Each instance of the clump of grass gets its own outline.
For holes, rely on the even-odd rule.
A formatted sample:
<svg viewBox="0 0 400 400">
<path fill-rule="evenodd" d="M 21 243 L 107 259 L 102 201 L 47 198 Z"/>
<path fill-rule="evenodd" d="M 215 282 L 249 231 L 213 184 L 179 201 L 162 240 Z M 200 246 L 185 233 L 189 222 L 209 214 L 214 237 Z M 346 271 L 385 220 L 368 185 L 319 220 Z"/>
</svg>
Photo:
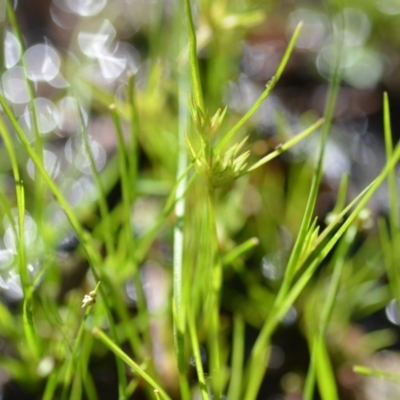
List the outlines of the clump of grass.
<svg viewBox="0 0 400 400">
<path fill-rule="evenodd" d="M 1 357 L 0 362 L 11 377 L 34 390 L 42 386 L 43 398 L 97 399 L 99 395 L 89 365 L 91 359 L 108 351 L 115 355 L 119 400 L 136 395 L 164 399 L 179 397 L 189 400 L 197 390 L 203 400 L 221 398 L 253 400 L 257 398 L 267 370 L 273 336 L 290 308 L 301 299 L 321 299 L 317 314 L 304 307 L 307 337 L 311 358 L 304 386 L 304 399 L 312 399 L 317 388 L 323 399 L 339 399 L 334 369 L 326 339 L 337 308 L 345 267 L 354 268 L 351 249 L 363 227 L 363 215 L 370 199 L 385 180 L 389 180 L 390 200 L 389 226 L 380 225 L 391 294 L 397 299 L 396 245 L 398 238 L 398 221 L 395 167 L 400 157 L 400 145 L 392 147 L 388 97 L 384 97 L 385 136 L 387 155 L 386 165 L 373 182 L 346 205 L 347 178 L 343 179 L 334 211 L 322 232 L 313 215 L 323 174 L 323 160 L 340 82 L 339 69 L 333 71 L 324 116 L 262 158 L 253 162 L 246 127 L 252 116 L 271 93 L 285 69 L 303 26 L 297 25 L 275 73 L 258 99 L 245 115 L 237 118 L 225 107 L 214 109 L 217 89 L 208 91 L 200 73 L 197 38 L 190 0 L 185 0 L 183 9 L 177 11 L 176 21 L 185 20 L 185 25 L 177 23 L 173 32 L 179 45 L 175 55 L 184 47 L 188 55 L 185 63 L 177 68 L 177 84 L 172 91 L 161 79 L 161 67 L 156 63 L 150 71 L 146 90 L 137 86 L 132 74 L 124 85 L 126 100 L 117 101 L 101 88 L 91 88 L 97 101 L 113 122 L 117 149 L 115 157 L 104 172 L 97 171 L 83 114 L 79 113 L 80 134 L 97 192 L 97 200 L 78 210 L 71 206 L 59 184 L 46 169 L 43 157 L 44 141 L 39 132 L 34 100 L 36 90 L 27 78 L 35 137 L 34 143 L 30 143 L 7 99 L 0 93 L 0 132 L 13 175 L 17 218 L 13 217 L 13 203 L 5 195 L 0 196 L 2 212 L 12 223 L 16 245 L 16 264 L 23 293 L 20 311 L 14 316 L 5 305 L 0 305 L 1 334 L 12 343 L 13 357 Z M 315 168 L 306 180 L 309 186 L 302 219 L 283 275 L 274 293 L 245 267 L 244 259 L 256 246 L 263 245 L 262 238 L 247 237 L 238 244 L 234 234 L 229 237 L 229 221 L 222 218 L 218 211 L 224 206 L 223 197 L 228 196 L 228 219 L 236 218 L 233 199 L 245 191 L 235 182 L 244 181 L 302 140 L 317 132 L 320 142 Z M 43 239 L 61 235 L 44 216 L 44 202 L 51 196 L 55 198 L 80 242 L 82 257 L 90 265 L 85 287 L 92 285 L 91 291 L 77 289 L 59 303 L 50 288 L 61 284 L 56 261 L 44 262 L 37 276 L 30 276 L 24 223 L 28 204 L 38 222 Z M 169 364 L 171 375 L 178 378 L 177 388 L 168 381 L 157 363 L 160 336 L 154 334 L 158 314 L 151 310 L 140 269 L 163 230 L 168 230 L 173 247 L 171 267 L 172 293 L 162 314 L 169 317 L 163 327 L 171 339 L 165 341 L 176 357 Z M 139 198 L 147 193 L 158 196 L 166 175 L 169 179 L 163 207 L 149 229 L 136 236 L 132 217 Z M 223 14 L 215 17 L 212 5 L 204 7 L 217 36 L 225 33 L 228 16 L 234 32 L 259 22 L 261 13 L 247 10 L 230 14 L 228 5 L 221 1 Z M 237 274 L 248 292 L 249 299 L 232 299 L 233 315 L 227 319 L 221 303 L 226 274 Z M 36 207 L 32 207 L 21 174 L 22 164 L 18 159 L 30 157 L 36 169 L 32 193 Z M 106 196 L 113 180 L 119 180 L 121 199 L 114 209 L 110 209 Z M 245 356 L 246 326 L 255 325 L 258 333 L 249 356 Z M 121 289 L 131 280 L 136 298 L 133 314 Z M 22 39 L 12 6 L 7 2 L 8 22 L 22 44 Z M 154 101 L 162 103 L 168 95 L 173 96 L 178 110 L 162 110 Z M 152 164 L 151 172 L 140 169 L 140 151 L 145 151 Z M 327 292 L 316 276 L 323 263 L 329 279 Z M 267 304 L 255 315 L 250 302 L 264 298 Z M 357 372 L 388 377 L 393 380 L 393 376 L 356 367 Z M 148 40 L 156 47 L 160 20 Z M 189 361 L 192 353 L 197 381 L 193 384 Z M 146 133 L 155 127 L 161 138 L 155 140 Z M 53 249 L 56 241 L 48 239 L 45 250 Z M 85 220 L 88 214 L 94 221 L 90 230 Z M 209 356 L 206 363 L 202 358 L 203 346 Z M 172 134 L 164 129 L 164 123 L 178 133 Z M 262 222 L 271 226 L 274 218 L 266 218 Z M 154 121 L 154 108 L 159 114 L 160 121 Z M 171 172 L 170 164 L 176 157 L 178 161 Z M 150 91 L 156 86 L 157 99 Z M 168 152 L 170 142 L 175 152 Z M 97 206 L 99 218 L 93 217 Z"/>
</svg>

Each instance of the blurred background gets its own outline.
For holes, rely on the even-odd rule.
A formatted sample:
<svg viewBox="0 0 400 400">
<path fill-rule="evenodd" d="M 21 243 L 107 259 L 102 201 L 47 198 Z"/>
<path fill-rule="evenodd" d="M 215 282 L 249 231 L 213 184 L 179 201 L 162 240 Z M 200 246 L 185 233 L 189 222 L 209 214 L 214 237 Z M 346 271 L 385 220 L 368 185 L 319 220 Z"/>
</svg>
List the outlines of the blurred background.
<svg viewBox="0 0 400 400">
<path fill-rule="evenodd" d="M 340 55 L 339 66 L 343 79 L 335 115 L 335 123 L 326 162 L 326 178 L 336 181 L 345 171 L 349 172 L 357 190 L 367 184 L 382 165 L 382 117 L 381 108 L 383 91 L 388 91 L 394 111 L 397 103 L 400 81 L 398 53 L 399 39 L 399 5 L 396 0 L 335 2 L 327 1 L 234 1 L 200 2 L 198 20 L 199 51 L 202 61 L 205 88 L 208 104 L 216 107 L 226 103 L 234 112 L 243 113 L 252 104 L 275 71 L 295 26 L 301 21 L 304 25 L 294 53 L 279 85 L 254 119 L 258 137 L 262 139 L 274 135 L 277 130 L 276 116 L 281 114 L 293 126 L 306 111 L 323 114 L 327 88 L 327 78 Z M 59 162 L 69 162 L 74 140 L 76 106 L 71 95 L 71 89 L 77 94 L 90 115 L 89 126 L 99 170 L 115 147 L 107 132 L 107 121 L 100 113 L 93 87 L 100 89 L 112 99 L 119 96 L 129 74 L 135 74 L 138 86 L 149 91 L 149 73 L 154 63 L 162 63 L 162 76 L 173 81 L 176 69 L 183 66 L 183 54 L 177 51 L 172 27 L 176 22 L 178 2 L 85 0 L 23 1 L 15 1 L 19 23 L 24 37 L 24 54 L 14 34 L 6 27 L 2 30 L 4 65 L 1 81 L 4 94 L 11 103 L 22 125 L 29 131 L 31 123 L 26 107 L 28 91 L 22 78 L 21 57 L 25 57 L 29 77 L 36 85 L 41 133 L 51 136 L 51 141 L 64 142 L 62 158 L 57 158 Z M 397 116 L 393 111 L 393 131 L 395 136 L 399 125 Z M 54 165 L 54 154 L 49 150 L 46 154 Z M 308 157 L 306 150 L 299 153 L 292 157 Z M 54 175 L 61 169 L 54 166 Z M 337 50 L 337 41 L 343 45 Z M 379 209 L 379 199 L 375 207 Z"/>
<path fill-rule="evenodd" d="M 119 203 L 121 195 L 113 161 L 117 145 L 108 106 L 116 102 L 124 115 L 125 89 L 129 76 L 134 75 L 137 88 L 137 105 L 142 121 L 140 136 L 139 195 L 132 213 L 137 235 L 146 231 L 161 211 L 163 200 L 170 190 L 175 179 L 178 96 L 177 78 L 187 66 L 185 40 L 176 32 L 185 26 L 181 13 L 182 3 L 174 0 L 13 0 L 23 39 L 22 45 L 5 18 L 5 5 L 0 5 L 1 89 L 28 137 L 34 140 L 32 115 L 28 104 L 30 93 L 24 77 L 23 60 L 28 78 L 34 85 L 39 129 L 45 143 L 43 156 L 46 168 L 76 209 L 91 207 L 96 198 L 96 191 L 79 130 L 81 113 L 85 122 L 97 170 L 105 172 L 109 207 Z M 335 203 L 338 184 L 345 172 L 350 176 L 349 198 L 353 198 L 378 174 L 385 163 L 382 114 L 382 95 L 387 90 L 390 99 L 393 136 L 397 142 L 400 133 L 400 0 L 299 1 L 289 0 L 201 0 L 194 5 L 201 73 L 207 105 L 213 110 L 222 105 L 228 105 L 232 120 L 246 112 L 258 97 L 275 71 L 297 24 L 302 21 L 302 31 L 288 65 L 276 88 L 252 119 L 248 127 L 252 155 L 259 158 L 273 149 L 282 139 L 306 126 L 309 119 L 323 115 L 328 88 L 328 79 L 335 66 L 339 69 L 342 79 L 324 166 L 324 174 L 316 214 L 321 224 Z M 227 225 L 221 246 L 253 236 L 260 237 L 261 247 L 245 262 L 250 278 L 232 272 L 225 275 L 222 307 L 228 318 L 237 309 L 245 314 L 249 348 L 254 340 L 279 282 L 300 220 L 308 189 L 300 169 L 310 173 L 319 138 L 312 136 L 243 183 L 238 182 L 230 196 L 220 194 L 220 215 Z M 396 305 L 388 293 L 384 268 L 374 264 L 363 279 L 350 274 L 338 307 L 350 311 L 333 330 L 328 338 L 342 399 L 396 399 L 400 397 L 399 388 L 388 383 L 360 378 L 351 371 L 350 360 L 371 360 L 381 367 L 400 371 L 398 328 L 400 320 Z M 301 399 L 301 388 L 310 358 L 304 333 L 307 317 L 323 292 L 323 270 L 314 285 L 290 311 L 276 334 L 266 380 L 259 399 L 290 400 Z M 2 300 L 11 308 L 22 298 L 22 292 L 17 274 L 10 266 L 15 249 L 9 221 L 3 216 L 0 262 L 0 287 Z M 167 227 L 158 236 L 144 264 L 145 275 L 156 281 L 168 281 L 164 273 L 171 266 L 171 232 Z M 69 255 L 78 244 L 70 237 L 64 213 L 50 196 L 44 206 L 45 219 L 60 228 L 54 248 Z M 71 290 L 82 285 L 87 268 L 77 255 L 65 268 L 66 276 L 57 295 L 60 300 Z M 369 263 L 379 244 L 375 227 L 371 227 L 354 250 L 354 270 Z M 27 238 L 32 247 L 40 246 L 34 201 L 27 197 Z M 2 191 L 12 199 L 13 185 L 9 163 L 3 146 L 0 150 L 0 182 Z M 4 371 L 0 378 L 5 399 L 33 398 L 16 386 Z M 383 186 L 369 204 L 374 218 L 385 217 L 387 210 L 387 190 Z M 32 161 L 21 154 L 22 173 L 27 192 L 33 191 L 35 171 Z M 96 378 L 105 395 L 115 386 L 115 376 L 106 368 Z M 127 304 L 136 302 L 131 282 L 127 281 L 125 287 Z M 94 230 L 98 219 L 90 212 L 85 214 L 85 226 Z M 32 273 L 41 269 L 36 255 L 32 255 Z M 298 181 L 296 192 L 291 193 L 290 184 Z M 374 341 L 366 335 L 377 331 Z M 259 278 L 263 289 L 254 284 Z M 0 350 L 8 351 L 0 341 Z"/>
</svg>

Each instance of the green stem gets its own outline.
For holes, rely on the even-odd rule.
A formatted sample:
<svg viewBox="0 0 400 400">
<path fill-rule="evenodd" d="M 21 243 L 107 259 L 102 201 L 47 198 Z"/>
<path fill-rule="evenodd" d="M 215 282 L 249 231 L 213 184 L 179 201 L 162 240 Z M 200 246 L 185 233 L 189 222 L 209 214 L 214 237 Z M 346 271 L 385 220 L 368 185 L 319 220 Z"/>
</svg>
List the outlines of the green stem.
<svg viewBox="0 0 400 400">
<path fill-rule="evenodd" d="M 131 114 L 130 112 L 131 120 L 131 130 L 130 157 L 128 157 L 129 161 L 129 176 L 132 183 L 131 188 L 131 202 L 133 203 L 136 197 L 137 193 L 138 167 L 138 150 L 139 144 L 140 122 L 137 108 L 136 99 L 136 89 L 134 75 L 129 77 L 128 86 L 128 95 L 129 103 L 131 107 Z"/>
<path fill-rule="evenodd" d="M 205 115 L 205 109 L 203 95 L 200 78 L 198 62 L 197 55 L 197 42 L 195 29 L 194 27 L 191 9 L 191 4 L 190 0 L 184 0 L 185 11 L 187 24 L 188 28 L 189 44 L 189 55 L 190 69 L 192 84 L 192 90 L 194 99 L 197 107 L 199 108 L 203 115 Z"/>
<path fill-rule="evenodd" d="M 202 398 L 202 400 L 210 400 L 207 387 L 205 380 L 200 351 L 200 348 L 195 325 L 193 318 L 193 312 L 194 311 L 190 310 L 187 315 L 188 324 L 190 337 L 194 356 L 196 369 Z"/>
<path fill-rule="evenodd" d="M 245 350 L 245 325 L 243 320 L 241 316 L 235 315 L 233 322 L 233 340 L 232 353 L 231 372 L 230 383 L 227 398 L 230 400 L 240 400 L 241 392 L 242 388 L 243 374 L 244 350 Z"/>
<path fill-rule="evenodd" d="M 70 385 L 71 380 L 75 372 L 76 368 L 78 368 L 77 362 L 78 356 L 78 352 L 80 348 L 82 342 L 83 334 L 84 334 L 86 321 L 91 311 L 92 305 L 89 305 L 86 309 L 77 334 L 74 343 L 71 356 L 67 362 L 65 375 L 64 380 L 64 389 L 62 398 L 67 398 L 68 389 Z M 94 294 L 98 292 L 100 284 L 98 281 L 94 290 Z"/>
<path fill-rule="evenodd" d="M 184 227 L 185 205 L 185 195 L 187 183 L 187 176 L 185 172 L 187 168 L 187 156 L 184 136 L 188 121 L 188 114 L 186 94 L 186 81 L 184 77 L 180 80 L 179 91 L 179 131 L 178 156 L 177 177 L 178 185 L 175 194 L 175 208 L 176 222 L 174 228 L 174 248 L 173 252 L 174 256 L 173 269 L 173 309 L 175 350 L 177 359 L 181 396 L 183 400 L 190 400 L 190 390 L 188 381 L 186 368 L 187 362 L 185 351 L 186 310 L 183 289 L 185 278 L 183 271 L 184 265 Z M 179 180 L 182 175 L 185 178 Z"/>
<path fill-rule="evenodd" d="M 222 386 L 222 380 L 220 360 L 220 345 L 219 336 L 220 332 L 219 323 L 219 311 L 220 293 L 222 282 L 222 274 L 223 274 L 221 258 L 219 253 L 219 249 L 215 211 L 215 194 L 213 188 L 209 188 L 208 195 L 208 221 L 209 225 L 208 230 L 211 234 L 211 240 L 209 241 L 211 257 L 212 267 L 210 302 L 210 320 L 211 320 L 209 336 L 210 350 L 210 365 L 213 376 L 212 384 L 218 398 L 221 394 Z"/>
<path fill-rule="evenodd" d="M 119 117 L 115 105 L 110 105 L 110 109 L 116 132 L 118 144 L 119 165 L 120 169 L 122 197 L 122 203 L 125 217 L 124 222 L 124 228 L 128 257 L 133 267 L 133 280 L 137 296 L 137 302 L 139 311 L 141 315 L 146 316 L 146 304 L 138 266 L 136 262 L 136 253 L 135 255 L 136 245 L 132 224 L 131 205 L 131 197 L 132 189 L 135 185 L 135 182 L 131 182 L 128 172 L 128 157 L 125 142 Z M 151 342 L 149 333 L 145 333 L 147 343 L 150 344 Z"/>
<path fill-rule="evenodd" d="M 236 247 L 232 250 L 225 254 L 222 259 L 222 263 L 224 266 L 229 265 L 231 264 L 241 256 L 259 244 L 259 239 L 255 237 L 254 237 L 247 240 Z"/>
<path fill-rule="evenodd" d="M 278 67 L 274 76 L 270 80 L 267 84 L 265 90 L 250 109 L 240 120 L 224 137 L 219 144 L 215 147 L 214 152 L 216 155 L 225 146 L 234 135 L 249 119 L 257 110 L 264 101 L 270 94 L 281 76 L 293 50 L 300 33 L 302 27 L 302 23 L 299 23 L 295 30 L 289 43 L 287 47 L 283 57 Z"/>
<path fill-rule="evenodd" d="M 369 376 L 377 378 L 382 378 L 396 383 L 400 385 L 400 377 L 399 375 L 380 370 L 375 369 L 366 367 L 365 366 L 355 365 L 353 368 L 354 372 L 361 375 Z"/>
<path fill-rule="evenodd" d="M 79 111 L 80 119 L 80 131 L 84 146 L 85 151 L 89 161 L 92 174 L 98 193 L 98 199 L 99 209 L 101 217 L 102 233 L 106 247 L 107 255 L 111 255 L 114 254 L 114 246 L 113 233 L 109 209 L 107 203 L 106 196 L 106 192 L 102 181 L 96 168 L 96 164 L 93 155 L 89 142 L 88 135 L 85 129 L 84 120 L 81 109 L 76 99 L 77 107 Z"/>
<path fill-rule="evenodd" d="M 313 339 L 311 354 L 311 359 L 309 369 L 306 380 L 305 389 L 303 395 L 303 400 L 312 400 L 314 397 L 314 392 L 315 380 L 318 375 L 318 369 L 323 368 L 325 373 L 330 380 L 330 390 L 333 397 L 331 398 L 337 398 L 337 393 L 333 393 L 336 388 L 331 376 L 328 375 L 328 368 L 324 368 L 318 361 L 318 353 L 322 346 L 325 346 L 325 336 L 328 324 L 337 296 L 339 288 L 340 280 L 346 256 L 351 246 L 354 242 L 355 237 L 357 233 L 357 228 L 351 225 L 341 241 L 336 253 L 335 258 L 332 278 L 330 284 L 323 308 L 318 331 L 316 335 L 312 335 Z M 320 381 L 320 390 L 322 394 L 325 390 L 322 386 Z M 319 375 L 322 374 L 321 370 Z"/>
<path fill-rule="evenodd" d="M 161 386 L 137 364 L 124 352 L 99 328 L 95 327 L 92 331 L 94 337 L 98 339 L 110 350 L 119 358 L 129 366 L 138 375 L 148 383 L 153 389 L 158 390 L 164 400 L 172 400 L 169 396 Z"/>
<path fill-rule="evenodd" d="M 389 230 L 391 239 L 390 242 L 392 249 L 385 258 L 390 279 L 390 284 L 393 296 L 397 299 L 400 305 L 400 275 L 398 271 L 398 262 L 399 258 L 398 253 L 398 247 L 400 243 L 399 217 L 398 206 L 398 198 L 396 178 L 396 170 L 394 169 L 389 172 L 388 179 L 389 203 Z M 386 156 L 389 161 L 393 154 L 393 145 L 388 94 L 385 91 L 383 99 L 383 107 L 384 129 Z"/>
<path fill-rule="evenodd" d="M 42 345 L 36 331 L 33 319 L 33 309 L 32 304 L 33 286 L 30 279 L 27 267 L 25 243 L 25 199 L 23 183 L 21 180 L 19 170 L 17 159 L 12 141 L 9 133 L 3 119 L 0 119 L 0 133 L 6 148 L 10 160 L 15 182 L 18 216 L 18 230 L 14 225 L 12 220 L 9 221 L 15 235 L 16 243 L 18 250 L 18 270 L 21 281 L 22 290 L 24 299 L 23 304 L 23 324 L 25 336 L 29 348 L 36 361 L 40 358 L 42 351 Z"/>
<path fill-rule="evenodd" d="M 315 123 L 280 146 L 274 151 L 264 157 L 246 170 L 243 174 L 245 174 L 258 168 L 268 162 L 277 157 L 283 152 L 289 149 L 296 144 L 303 140 L 320 127 L 324 123 L 324 119 L 322 118 Z"/>
<path fill-rule="evenodd" d="M 34 86 L 28 77 L 28 71 L 24 55 L 21 58 L 21 65 L 24 72 L 24 81 L 29 93 L 29 100 L 28 107 L 31 114 L 31 121 L 35 139 L 35 147 L 36 153 L 43 164 L 43 141 L 39 129 L 38 115 L 34 100 L 35 98 L 35 91 Z M 35 179 L 35 192 L 36 200 L 35 205 L 37 213 L 37 221 L 39 232 L 43 235 L 42 222 L 42 208 L 45 189 L 43 180 L 41 176 L 37 176 Z M 23 44 L 24 42 L 21 31 L 18 24 L 14 10 L 10 0 L 7 0 L 7 15 L 11 26 L 17 38 L 18 42 L 21 47 L 22 55 L 25 51 Z"/>
</svg>

